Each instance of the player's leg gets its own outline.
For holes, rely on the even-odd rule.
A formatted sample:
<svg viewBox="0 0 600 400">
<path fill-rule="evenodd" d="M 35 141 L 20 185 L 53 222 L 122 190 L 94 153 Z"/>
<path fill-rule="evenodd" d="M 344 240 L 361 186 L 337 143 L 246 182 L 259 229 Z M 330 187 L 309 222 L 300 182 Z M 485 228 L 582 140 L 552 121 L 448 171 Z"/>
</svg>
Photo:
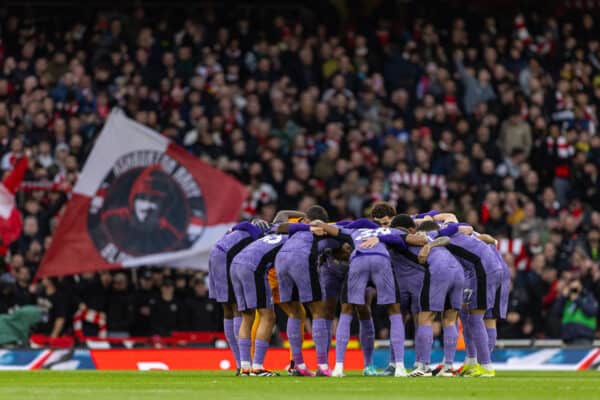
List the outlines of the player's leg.
<svg viewBox="0 0 600 400">
<path fill-rule="evenodd" d="M 399 278 L 398 274 L 394 273 L 399 290 L 399 299 L 401 308 L 401 312 L 404 318 L 404 321 L 406 321 L 406 317 L 410 317 L 410 308 L 411 304 L 410 293 L 408 289 L 408 284 L 407 279 L 403 279 Z M 390 359 L 387 367 L 382 373 L 383 376 L 394 376 L 395 372 L 396 358 L 392 347 L 390 345 Z"/>
<path fill-rule="evenodd" d="M 294 368 L 289 370 L 291 375 L 298 376 L 313 376 L 313 374 L 307 367 L 303 358 L 302 347 L 304 335 L 303 326 L 306 316 L 306 312 L 302 304 L 297 301 L 290 301 L 292 302 L 283 303 L 285 308 L 283 308 L 286 312 L 288 316 L 286 331 L 294 363 Z"/>
<path fill-rule="evenodd" d="M 259 308 L 256 313 L 260 316 L 260 321 L 256 330 L 255 349 L 253 356 L 252 367 L 252 374 L 258 376 L 272 376 L 276 374 L 264 368 L 264 360 L 268 349 L 273 327 L 275 323 L 275 314 L 272 308 Z"/>
<path fill-rule="evenodd" d="M 488 340 L 490 355 L 493 353 L 497 339 L 497 320 L 494 318 L 484 318 L 484 322 L 486 329 L 486 330 L 488 336 Z"/>
<path fill-rule="evenodd" d="M 510 286 L 510 272 L 507 268 L 502 271 L 502 280 L 497 290 L 493 308 L 487 311 L 484 317 L 484 321 L 488 335 L 490 354 L 492 354 L 497 340 L 497 319 L 504 319 L 506 316 Z"/>
<path fill-rule="evenodd" d="M 252 363 L 251 352 L 252 343 L 251 338 L 252 325 L 253 325 L 255 317 L 255 309 L 249 309 L 241 311 L 242 319 L 238 336 L 238 345 L 240 356 L 240 367 L 241 369 L 240 374 L 243 376 L 248 376 L 251 372 Z"/>
<path fill-rule="evenodd" d="M 316 257 L 316 253 L 311 252 L 308 264 L 300 264 L 291 270 L 291 274 L 295 284 L 298 289 L 298 295 L 300 302 L 307 304 L 312 314 L 312 332 L 317 358 L 317 376 L 331 376 L 328 363 L 328 351 L 329 335 L 327 319 L 328 315 L 327 305 L 323 298 L 323 292 L 317 267 L 318 263 Z"/>
<path fill-rule="evenodd" d="M 405 329 L 402 315 L 400 305 L 399 303 L 394 303 L 387 306 L 387 310 L 390 322 L 390 344 L 395 357 L 395 368 L 394 377 L 403 377 L 407 376 L 404 364 Z"/>
<path fill-rule="evenodd" d="M 240 364 L 239 351 L 237 341 L 237 334 L 235 331 L 234 319 L 235 317 L 234 310 L 237 311 L 235 303 L 223 303 L 224 327 L 224 331 L 227 343 L 234 356 L 238 373 L 240 368 Z"/>
<path fill-rule="evenodd" d="M 489 348 L 489 343 L 484 321 L 482 320 L 485 313 L 485 309 L 478 309 L 469 311 L 469 328 L 471 331 L 471 337 L 475 345 L 477 353 L 477 361 L 479 365 L 476 369 L 476 371 L 466 376 L 481 376 L 487 371 L 493 371 L 493 368 L 491 364 L 491 358 Z"/>
<path fill-rule="evenodd" d="M 404 360 L 405 330 L 403 318 L 401 311 L 399 288 L 389 259 L 377 257 L 370 265 L 370 279 L 374 283 L 377 294 L 377 302 L 381 305 L 386 305 L 390 323 L 390 343 L 394 353 L 396 363 L 394 377 L 402 377 L 406 376 L 403 360 Z"/>
<path fill-rule="evenodd" d="M 477 292 L 476 299 L 478 309 L 471 312 L 469 317 L 477 349 L 477 359 L 480 366 L 476 372 L 471 376 L 480 377 L 495 377 L 495 371 L 491 363 L 491 354 L 490 341 L 484 320 L 487 311 L 498 305 L 496 298 L 500 296 L 500 291 L 503 274 L 502 270 L 499 269 L 485 274 L 484 284 L 480 282 Z M 493 264 L 495 260 L 487 260 L 487 265 Z M 493 330 L 495 342 L 495 326 Z M 478 326 L 476 332 L 474 326 Z"/>
<path fill-rule="evenodd" d="M 363 355 L 364 363 L 363 376 L 376 376 L 377 374 L 376 370 L 373 364 L 374 343 L 375 335 L 375 330 L 370 308 L 369 299 L 366 299 L 367 304 L 355 306 L 355 311 L 359 319 L 359 340 Z"/>
<path fill-rule="evenodd" d="M 253 279 L 248 282 L 247 276 L 252 277 L 251 266 L 233 262 L 231 268 L 231 280 L 237 305 L 237 311 L 241 314 L 241 318 L 237 332 L 237 339 L 240 362 L 240 374 L 247 376 L 251 373 L 251 349 L 252 343 L 251 339 L 252 327 L 255 317 L 255 308 L 247 306 L 247 300 L 256 302 L 251 299 L 255 292 Z"/>
<path fill-rule="evenodd" d="M 444 359 L 442 368 L 441 369 L 436 376 L 445 377 L 451 377 L 455 375 L 453 365 L 457 347 L 458 335 L 457 323 L 458 315 L 458 309 L 449 309 L 444 311 L 442 318 L 443 330 Z"/>
<path fill-rule="evenodd" d="M 299 301 L 298 289 L 294 283 L 291 273 L 295 261 L 289 253 L 280 253 L 277 257 L 275 266 L 277 279 L 279 287 L 279 294 L 280 306 L 286 313 L 288 318 L 286 328 L 291 353 L 293 361 L 293 367 L 290 366 L 288 373 L 295 376 L 312 376 L 313 374 L 307 369 L 303 358 L 302 349 L 304 334 L 303 326 L 306 315 L 304 308 Z"/>
<path fill-rule="evenodd" d="M 211 251 L 209 257 L 209 298 L 213 299 L 222 304 L 223 310 L 223 324 L 225 337 L 229 347 L 233 354 L 236 364 L 237 374 L 239 374 L 240 364 L 239 353 L 237 341 L 237 334 L 241 320 L 235 304 L 235 295 L 232 283 L 230 277 L 231 262 L 228 258 L 226 253 L 216 246 Z M 237 327 L 236 324 L 236 316 L 237 318 Z"/>
<path fill-rule="evenodd" d="M 254 356 L 255 346 L 256 334 L 259 327 L 260 321 L 260 315 L 257 309 L 255 313 L 255 318 L 252 326 L 251 337 L 251 353 L 252 359 Z"/>
<path fill-rule="evenodd" d="M 338 301 L 338 296 L 333 297 L 329 297 L 325 300 L 326 306 L 326 321 L 327 325 L 328 345 L 328 354 L 331 346 L 331 339 L 333 334 L 332 329 L 334 319 Z"/>
<path fill-rule="evenodd" d="M 307 303 L 313 317 L 312 324 L 312 332 L 317 358 L 317 376 L 331 376 L 328 360 L 329 334 L 327 320 L 328 313 L 326 303 L 320 300 Z"/>
<path fill-rule="evenodd" d="M 332 372 L 332 376 L 337 377 L 344 377 L 344 363 L 345 355 L 350 336 L 350 329 L 353 317 L 353 306 L 344 301 L 341 306 L 341 310 L 336 331 L 336 363 L 333 371 Z M 343 294 L 341 298 L 345 298 Z"/>
<path fill-rule="evenodd" d="M 458 311 L 462 307 L 464 284 L 464 274 L 461 267 L 457 265 L 452 276 L 452 284 L 448 292 L 444 307 L 444 311 L 442 316 L 443 332 L 444 354 L 444 363 L 436 376 L 447 377 L 453 377 L 456 373 L 453 367 L 453 363 L 455 357 L 458 339 L 458 331 L 457 327 Z"/>
<path fill-rule="evenodd" d="M 464 363 L 460 370 L 462 376 L 477 365 L 477 351 L 472 333 L 471 326 L 469 320 L 470 315 L 469 313 L 468 306 L 465 304 L 459 312 L 459 314 L 462 325 L 464 342 L 465 342 L 465 354 L 466 352 Z"/>
<path fill-rule="evenodd" d="M 354 308 L 352 303 L 360 304 L 364 304 L 364 295 L 367 285 L 369 274 L 364 264 L 360 259 L 364 257 L 359 257 L 351 262 L 349 270 L 341 290 L 341 311 L 336 332 L 336 364 L 331 376 L 338 377 L 344 377 L 344 363 L 345 355 L 350 335 L 350 328 L 353 316 Z M 356 296 L 356 290 L 363 294 L 362 296 Z"/>
<path fill-rule="evenodd" d="M 429 311 L 422 311 L 417 315 L 418 323 L 415 335 L 415 350 L 416 356 L 415 369 L 408 375 L 411 377 L 415 377 L 432 376 L 432 372 L 429 365 L 431 360 L 431 353 L 433 341 L 433 331 L 432 327 L 435 316 L 435 312 Z"/>
<path fill-rule="evenodd" d="M 266 353 L 268 349 L 270 340 L 275 322 L 275 315 L 271 301 L 272 295 L 268 281 L 267 275 L 265 270 L 258 269 L 254 273 L 254 277 L 255 296 L 251 299 L 255 301 L 248 301 L 249 305 L 256 308 L 259 321 L 256 331 L 255 346 L 255 350 L 253 355 L 252 370 L 251 374 L 254 376 L 275 376 L 279 374 L 264 368 L 264 361 Z"/>
<path fill-rule="evenodd" d="M 288 306 L 288 303 L 282 303 L 281 301 L 279 283 L 277 276 L 277 272 L 275 267 L 269 269 L 267 276 L 272 295 L 273 304 L 278 305 L 284 313 L 288 316 L 291 314 L 290 309 Z M 295 363 L 291 346 L 290 345 L 289 354 L 289 358 L 290 360 L 288 370 L 288 374 L 293 375 L 295 367 Z M 306 318 L 306 314 L 303 306 L 301 309 L 302 313 L 301 324 L 301 337 L 304 337 L 304 322 Z"/>
</svg>

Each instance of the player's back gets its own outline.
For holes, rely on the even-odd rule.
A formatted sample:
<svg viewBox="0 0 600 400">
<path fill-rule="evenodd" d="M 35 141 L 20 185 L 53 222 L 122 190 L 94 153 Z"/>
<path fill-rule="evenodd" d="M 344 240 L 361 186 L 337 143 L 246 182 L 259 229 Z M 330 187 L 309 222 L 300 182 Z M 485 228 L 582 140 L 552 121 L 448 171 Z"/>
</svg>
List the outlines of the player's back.
<svg viewBox="0 0 600 400">
<path fill-rule="evenodd" d="M 312 232 L 308 231 L 297 231 L 293 232 L 291 230 L 288 239 L 282 247 L 280 251 L 283 252 L 293 252 L 299 254 L 297 255 L 307 254 L 311 251 L 313 246 L 315 242 L 315 236 Z"/>
<path fill-rule="evenodd" d="M 350 260 L 351 260 L 358 256 L 371 255 L 377 255 L 389 258 L 390 256 L 388 251 L 386 245 L 381 242 L 372 247 L 368 248 L 361 247 L 362 242 L 370 238 L 385 235 L 396 234 L 400 235 L 404 233 L 398 229 L 384 228 L 378 228 L 374 229 L 370 228 L 348 229 L 343 228 L 342 232 L 348 233 L 352 238 L 354 245 L 354 250 L 351 255 Z"/>
<path fill-rule="evenodd" d="M 288 235 L 284 234 L 269 234 L 251 243 L 247 246 L 234 258 L 233 262 L 246 264 L 254 266 L 255 268 L 259 266 L 259 264 L 272 263 L 275 257 L 278 252 L 288 239 Z"/>
<path fill-rule="evenodd" d="M 248 239 L 252 240 L 250 233 L 244 230 L 234 230 L 227 233 L 220 239 L 216 242 L 215 247 L 224 252 L 227 252 L 237 245 L 243 241 L 247 241 Z"/>
<path fill-rule="evenodd" d="M 465 268 L 471 268 L 475 260 L 476 259 L 480 260 L 486 272 L 491 272 L 502 269 L 498 263 L 495 256 L 492 251 L 486 243 L 469 235 L 458 232 L 450 237 L 450 244 L 446 247 L 459 261 Z"/>
</svg>

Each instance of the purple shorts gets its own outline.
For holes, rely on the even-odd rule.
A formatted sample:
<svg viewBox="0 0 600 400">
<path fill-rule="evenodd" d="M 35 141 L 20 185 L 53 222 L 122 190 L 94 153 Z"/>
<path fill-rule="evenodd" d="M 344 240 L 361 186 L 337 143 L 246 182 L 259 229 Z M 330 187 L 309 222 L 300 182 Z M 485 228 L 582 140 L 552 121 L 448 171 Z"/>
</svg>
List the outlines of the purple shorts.
<svg viewBox="0 0 600 400">
<path fill-rule="evenodd" d="M 277 255 L 275 261 L 275 266 L 279 288 L 280 303 L 284 303 L 292 301 L 298 301 L 305 303 L 322 300 L 322 294 L 316 262 L 312 257 L 304 257 L 295 252 L 280 251 Z"/>
<path fill-rule="evenodd" d="M 440 312 L 451 309 L 460 310 L 462 305 L 463 292 L 464 288 L 464 272 L 462 267 L 457 261 L 455 266 L 451 266 L 451 261 L 450 263 L 440 266 L 430 266 L 425 273 L 423 286 L 420 295 L 420 311 L 429 311 Z"/>
<path fill-rule="evenodd" d="M 431 267 L 420 270 L 414 269 L 414 272 L 410 274 L 405 273 L 396 275 L 400 292 L 400 303 L 403 314 L 409 312 L 414 315 L 420 312 L 427 311 L 441 312 L 450 309 L 460 310 L 462 304 L 464 283 L 464 275 L 462 267 L 460 265 L 448 269 L 447 265 L 442 268 Z"/>
<path fill-rule="evenodd" d="M 337 299 L 340 295 L 341 290 L 347 274 L 347 265 L 337 264 L 331 265 L 327 263 L 320 266 L 319 271 L 319 277 L 323 299 Z"/>
<path fill-rule="evenodd" d="M 373 255 L 366 255 L 356 256 L 351 260 L 347 277 L 344 288 L 342 291 L 342 303 L 362 305 L 366 304 L 365 297 L 368 284 L 372 281 L 377 293 L 377 304 L 383 305 L 399 303 L 399 292 L 389 258 L 376 254 Z"/>
<path fill-rule="evenodd" d="M 235 301 L 233 289 L 229 273 L 229 269 L 227 253 L 220 248 L 215 246 L 211 251 L 209 255 L 209 298 L 213 299 L 220 303 L 230 303 Z"/>
<path fill-rule="evenodd" d="M 465 304 L 469 310 L 485 310 L 492 309 L 496 302 L 496 298 L 498 294 L 501 294 L 501 286 L 503 275 L 504 275 L 502 270 L 498 269 L 487 273 L 478 272 L 467 277 L 465 281 L 465 287 L 463 299 L 463 304 Z"/>
<path fill-rule="evenodd" d="M 497 290 L 495 298 L 494 306 L 490 309 L 486 310 L 484 318 L 489 319 L 505 319 L 506 317 L 508 306 L 510 287 L 510 271 L 507 266 L 503 262 L 502 276 L 500 286 Z"/>
<path fill-rule="evenodd" d="M 400 271 L 399 269 L 395 269 L 395 276 L 398 288 L 399 288 L 399 300 L 403 316 L 404 315 L 411 314 L 415 314 L 419 312 L 419 301 L 421 289 L 423 284 L 424 270 L 420 270 L 414 269 L 409 272 L 407 271 Z"/>
<path fill-rule="evenodd" d="M 266 272 L 262 269 L 258 270 L 253 265 L 242 262 L 237 262 L 234 260 L 231 266 L 231 279 L 232 283 L 238 310 L 240 311 L 265 308 L 272 308 L 272 295 Z"/>
<path fill-rule="evenodd" d="M 233 245 L 227 252 L 221 247 L 217 245 L 212 248 L 209 255 L 209 298 L 213 299 L 220 303 L 233 303 L 236 301 L 231 279 L 231 264 L 234 257 L 250 243 L 252 242 L 252 238 L 248 237 Z"/>
</svg>

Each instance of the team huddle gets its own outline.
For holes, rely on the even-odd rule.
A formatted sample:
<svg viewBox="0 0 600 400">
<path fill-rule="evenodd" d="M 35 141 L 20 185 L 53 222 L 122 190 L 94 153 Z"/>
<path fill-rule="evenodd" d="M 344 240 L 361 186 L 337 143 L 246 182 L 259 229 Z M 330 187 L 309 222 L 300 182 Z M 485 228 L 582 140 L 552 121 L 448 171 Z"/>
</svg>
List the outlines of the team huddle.
<svg viewBox="0 0 600 400">
<path fill-rule="evenodd" d="M 260 219 L 238 223 L 217 242 L 210 254 L 209 265 L 210 297 L 223 304 L 225 336 L 236 360 L 238 373 L 243 376 L 273 376 L 278 374 L 265 368 L 263 364 L 275 322 L 274 303 L 287 315 L 287 334 L 291 350 L 289 375 L 344 377 L 344 358 L 350 335 L 350 327 L 354 314 L 359 317 L 359 338 L 364 360 L 363 375 L 407 377 L 439 376 L 492 377 L 496 374 L 490 362 L 496 339 L 496 320 L 506 316 L 510 277 L 508 268 L 497 249 L 493 237 L 475 232 L 471 226 L 458 222 L 454 214 L 434 211 L 416 215 L 398 214 L 388 203 L 381 202 L 374 204 L 369 218 L 329 223 L 326 209 L 314 205 L 305 212 L 279 211 L 272 224 Z M 376 371 L 373 362 L 375 331 L 369 303 L 375 297 L 378 305 L 385 305 L 390 321 L 390 364 L 382 373 Z M 303 359 L 302 348 L 305 305 L 312 315 L 312 332 L 317 358 L 317 372 L 309 371 Z M 405 321 L 411 315 L 415 323 L 415 366 L 409 373 L 404 367 Z M 443 330 L 444 362 L 435 369 L 430 366 L 433 341 L 433 321 L 441 315 Z M 458 338 L 457 320 L 460 316 L 467 351 L 464 363 L 458 371 L 453 368 Z M 340 312 L 336 331 L 335 366 L 331 371 L 328 357 L 338 303 Z"/>
</svg>

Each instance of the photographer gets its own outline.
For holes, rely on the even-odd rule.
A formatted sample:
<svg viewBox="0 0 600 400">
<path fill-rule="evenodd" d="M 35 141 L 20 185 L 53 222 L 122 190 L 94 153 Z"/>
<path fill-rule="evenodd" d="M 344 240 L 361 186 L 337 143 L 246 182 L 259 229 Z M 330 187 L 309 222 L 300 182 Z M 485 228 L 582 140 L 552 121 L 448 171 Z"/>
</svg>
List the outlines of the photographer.
<svg viewBox="0 0 600 400">
<path fill-rule="evenodd" d="M 554 313 L 561 316 L 561 333 L 563 341 L 567 344 L 572 345 L 591 345 L 594 339 L 594 333 L 597 323 L 596 317 L 598 310 L 598 304 L 595 298 L 583 288 L 581 281 L 577 279 L 566 285 L 554 306 Z"/>
</svg>

